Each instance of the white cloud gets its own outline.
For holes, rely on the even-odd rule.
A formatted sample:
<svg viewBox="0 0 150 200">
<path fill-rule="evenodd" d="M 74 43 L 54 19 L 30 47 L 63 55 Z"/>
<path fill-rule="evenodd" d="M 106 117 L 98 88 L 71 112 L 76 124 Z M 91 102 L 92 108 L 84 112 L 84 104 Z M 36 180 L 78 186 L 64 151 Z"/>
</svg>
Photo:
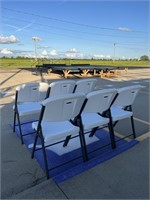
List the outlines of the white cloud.
<svg viewBox="0 0 150 200">
<path fill-rule="evenodd" d="M 34 58 L 34 55 L 27 53 L 29 54 L 25 54 L 24 57 L 27 58 Z"/>
<path fill-rule="evenodd" d="M 126 27 L 119 27 L 118 29 L 119 31 L 130 32 L 132 30 Z"/>
<path fill-rule="evenodd" d="M 105 59 L 103 58 L 109 59 L 112 57 L 109 55 L 96 54 L 92 56 L 96 59 Z"/>
<path fill-rule="evenodd" d="M 57 51 L 54 49 L 55 50 L 51 50 L 49 53 L 50 56 L 54 56 L 58 55 Z"/>
<path fill-rule="evenodd" d="M 41 57 L 44 58 L 48 58 L 48 54 L 46 50 L 43 50 L 41 54 Z"/>
<path fill-rule="evenodd" d="M 50 46 L 44 46 L 38 45 L 39 46 L 36 48 L 40 49 L 44 49 L 53 48 Z"/>
<path fill-rule="evenodd" d="M 0 43 L 4 44 L 17 43 L 19 40 L 13 35 L 8 36 L 4 37 L 6 36 L 0 36 Z"/>
<path fill-rule="evenodd" d="M 80 58 L 81 55 L 82 57 L 82 55 L 78 53 L 78 51 L 74 48 L 71 49 L 67 51 L 66 52 L 64 55 L 66 58 L 72 58 L 70 59 Z"/>
<path fill-rule="evenodd" d="M 109 55 L 104 56 L 108 59 L 111 59 L 111 56 Z"/>
<path fill-rule="evenodd" d="M 105 56 L 101 54 L 97 54 L 92 56 L 97 59 L 101 59 L 105 57 Z"/>
<path fill-rule="evenodd" d="M 43 50 L 42 53 L 43 56 L 47 56 L 48 54 L 46 50 Z"/>
<path fill-rule="evenodd" d="M 77 58 L 79 59 L 83 59 L 85 57 L 83 53 L 79 53 L 78 55 L 77 53 Z"/>
<path fill-rule="evenodd" d="M 71 53 L 77 53 L 77 50 L 74 48 L 73 48 L 68 51 L 66 52 Z"/>
<path fill-rule="evenodd" d="M 1 50 L 0 53 L 4 55 L 9 55 L 13 54 L 13 52 L 6 48 L 5 48 Z"/>
<path fill-rule="evenodd" d="M 76 54 L 74 53 L 66 53 L 65 56 L 67 58 L 72 58 L 70 59 L 76 58 Z"/>
</svg>

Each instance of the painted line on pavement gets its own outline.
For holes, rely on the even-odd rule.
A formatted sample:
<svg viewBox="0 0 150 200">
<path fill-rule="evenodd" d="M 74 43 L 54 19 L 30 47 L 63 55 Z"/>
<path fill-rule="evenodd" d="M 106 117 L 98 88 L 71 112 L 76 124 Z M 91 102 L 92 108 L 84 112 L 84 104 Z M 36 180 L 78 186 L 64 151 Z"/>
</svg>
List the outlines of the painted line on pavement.
<svg viewBox="0 0 150 200">
<path fill-rule="evenodd" d="M 150 123 L 146 121 L 142 120 L 138 118 L 135 118 L 134 116 L 134 120 L 138 121 L 147 125 L 150 125 Z"/>
<path fill-rule="evenodd" d="M 136 140 L 141 141 L 146 139 L 150 137 L 150 132 L 148 132 L 136 138 Z"/>
</svg>

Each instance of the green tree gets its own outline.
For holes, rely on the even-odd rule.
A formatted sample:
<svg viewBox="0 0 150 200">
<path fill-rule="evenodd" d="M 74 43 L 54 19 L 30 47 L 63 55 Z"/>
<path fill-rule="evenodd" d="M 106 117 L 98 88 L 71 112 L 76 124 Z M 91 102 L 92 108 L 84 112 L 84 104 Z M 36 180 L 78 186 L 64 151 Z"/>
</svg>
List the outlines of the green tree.
<svg viewBox="0 0 150 200">
<path fill-rule="evenodd" d="M 144 55 L 140 57 L 140 60 L 144 61 L 148 61 L 149 59 L 150 58 L 146 55 Z"/>
</svg>

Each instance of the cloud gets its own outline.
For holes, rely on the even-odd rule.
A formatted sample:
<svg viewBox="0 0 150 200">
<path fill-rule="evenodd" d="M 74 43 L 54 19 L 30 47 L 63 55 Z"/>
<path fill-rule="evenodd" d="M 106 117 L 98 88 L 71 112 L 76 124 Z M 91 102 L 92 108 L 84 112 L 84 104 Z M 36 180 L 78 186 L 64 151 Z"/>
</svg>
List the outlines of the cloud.
<svg viewBox="0 0 150 200">
<path fill-rule="evenodd" d="M 17 43 L 19 40 L 13 35 L 8 36 L 4 37 L 6 36 L 0 36 L 0 43 L 5 44 Z"/>
<path fill-rule="evenodd" d="M 43 50 L 41 54 L 44 56 L 47 56 L 48 54 L 46 50 Z"/>
<path fill-rule="evenodd" d="M 73 48 L 69 50 L 68 49 L 67 53 L 77 53 L 77 50 L 74 48 Z"/>
<path fill-rule="evenodd" d="M 76 54 L 68 53 L 66 53 L 65 56 L 67 58 L 72 58 L 70 59 L 76 58 Z"/>
<path fill-rule="evenodd" d="M 97 55 L 93 55 L 93 57 L 99 59 L 104 58 L 104 55 L 100 54 L 100 55 L 95 54 Z"/>
<path fill-rule="evenodd" d="M 78 51 L 74 48 L 71 49 L 67 51 L 66 52 L 64 55 L 66 58 L 72 58 L 70 59 L 76 58 L 80 58 L 80 55 Z"/>
<path fill-rule="evenodd" d="M 57 51 L 54 49 L 55 50 L 51 50 L 49 53 L 50 56 L 54 56 L 58 55 Z"/>
<path fill-rule="evenodd" d="M 63 52 L 61 53 L 63 54 L 61 54 L 63 58 L 76 59 L 90 59 L 94 56 L 90 54 L 86 54 L 79 51 L 75 48 L 71 48 L 70 50 Z"/>
<path fill-rule="evenodd" d="M 41 54 L 41 57 L 44 58 L 48 58 L 48 54 L 46 50 L 43 50 Z"/>
<path fill-rule="evenodd" d="M 16 49 L 12 51 L 16 54 L 20 54 L 18 55 L 23 54 L 32 53 L 34 51 L 28 50 L 23 50 L 17 49 L 19 50 Z"/>
<path fill-rule="evenodd" d="M 110 59 L 111 59 L 111 56 L 110 55 L 106 55 L 105 58 Z"/>
<path fill-rule="evenodd" d="M 118 29 L 119 31 L 128 32 L 133 31 L 131 29 L 124 27 L 119 27 Z"/>
<path fill-rule="evenodd" d="M 48 49 L 53 47 L 51 46 L 44 46 L 38 45 L 38 47 L 36 48 L 41 49 Z"/>
<path fill-rule="evenodd" d="M 24 55 L 23 56 L 23 57 L 28 58 L 34 58 L 34 55 L 33 55 L 29 53 L 28 53 Z"/>
<path fill-rule="evenodd" d="M 106 59 L 104 58 L 109 59 L 112 57 L 109 55 L 104 55 L 100 54 L 96 54 L 92 56 L 96 59 Z"/>
<path fill-rule="evenodd" d="M 10 50 L 6 48 L 5 48 L 1 50 L 0 53 L 4 55 L 10 55 L 14 53 Z"/>
<path fill-rule="evenodd" d="M 79 51 L 74 48 L 73 49 L 69 49 L 71 50 L 67 51 L 71 53 L 67 53 L 66 56 L 67 58 L 80 59 L 90 59 L 94 56 L 91 54 L 83 53 Z"/>
</svg>

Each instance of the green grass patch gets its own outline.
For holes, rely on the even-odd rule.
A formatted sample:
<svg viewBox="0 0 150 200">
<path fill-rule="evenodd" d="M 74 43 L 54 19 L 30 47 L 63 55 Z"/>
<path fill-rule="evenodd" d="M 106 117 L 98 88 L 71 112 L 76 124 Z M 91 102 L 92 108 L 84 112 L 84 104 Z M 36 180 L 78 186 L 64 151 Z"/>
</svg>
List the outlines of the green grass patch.
<svg viewBox="0 0 150 200">
<path fill-rule="evenodd" d="M 36 63 L 34 59 L 22 58 L 21 59 L 17 58 L 0 58 L 0 69 L 9 69 L 26 68 L 33 68 L 37 65 L 48 64 L 64 64 L 68 65 L 75 64 L 86 64 L 95 65 L 108 66 L 126 67 L 133 66 L 138 66 L 145 67 L 150 66 L 150 62 L 148 61 L 127 60 L 114 60 L 116 61 L 110 60 L 91 60 L 85 59 L 85 60 L 67 59 L 60 59 L 38 60 Z"/>
</svg>

